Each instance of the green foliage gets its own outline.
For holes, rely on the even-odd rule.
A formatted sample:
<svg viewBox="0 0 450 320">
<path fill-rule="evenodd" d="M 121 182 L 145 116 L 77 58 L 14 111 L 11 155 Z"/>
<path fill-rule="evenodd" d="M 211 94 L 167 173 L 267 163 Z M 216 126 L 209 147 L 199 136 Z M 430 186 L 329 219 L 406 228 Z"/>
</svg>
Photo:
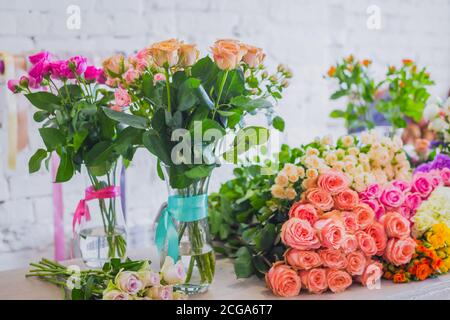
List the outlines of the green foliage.
<svg viewBox="0 0 450 320">
<path fill-rule="evenodd" d="M 261 276 L 268 270 L 273 262 L 281 259 L 285 248 L 278 236 L 282 224 L 287 218 L 289 201 L 273 199 L 270 189 L 274 182 L 277 172 L 287 163 L 298 164 L 300 157 L 305 153 L 299 149 L 290 149 L 287 145 L 283 145 L 277 156 L 279 162 L 273 163 L 269 161 L 264 165 L 253 165 L 234 169 L 234 178 L 222 184 L 219 191 L 209 196 L 209 218 L 210 230 L 214 239 L 214 249 L 219 253 L 235 259 L 235 271 L 237 278 L 248 277 L 254 274 Z"/>
</svg>

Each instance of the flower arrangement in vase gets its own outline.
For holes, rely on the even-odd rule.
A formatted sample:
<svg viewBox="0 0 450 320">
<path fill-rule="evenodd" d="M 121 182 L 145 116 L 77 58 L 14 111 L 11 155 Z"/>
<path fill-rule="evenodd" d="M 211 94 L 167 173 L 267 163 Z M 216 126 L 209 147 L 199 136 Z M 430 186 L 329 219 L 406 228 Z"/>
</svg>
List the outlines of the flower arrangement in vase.
<svg viewBox="0 0 450 320">
<path fill-rule="evenodd" d="M 154 44 L 127 58 L 121 55 L 116 55 L 104 61 L 103 66 L 107 76 L 106 83 L 115 89 L 115 102 L 109 107 L 104 108 L 105 114 L 110 118 L 141 131 L 142 145 L 158 158 L 157 169 L 159 177 L 167 182 L 169 193 L 168 205 L 161 214 L 156 233 L 156 243 L 164 255 L 168 254 L 176 261 L 180 256 L 187 268 L 186 283 L 179 287 L 186 292 L 193 293 L 205 291 L 213 280 L 215 263 L 207 222 L 207 192 L 210 175 L 223 159 L 236 163 L 239 156 L 255 146 L 264 144 L 268 140 L 269 130 L 263 127 L 244 125 L 243 121 L 246 116 L 262 112 L 267 115 L 271 124 L 280 130 L 284 128 L 284 121 L 273 114 L 273 103 L 280 99 L 283 88 L 287 87 L 291 72 L 285 66 L 280 66 L 274 75 L 269 76 L 262 63 L 265 56 L 261 49 L 233 40 L 219 40 L 211 47 L 212 55 L 199 59 L 200 52 L 195 45 L 184 43 L 176 38 Z M 225 137 L 232 135 L 231 143 L 227 144 Z"/>
<path fill-rule="evenodd" d="M 106 79 L 102 69 L 88 64 L 85 57 L 75 56 L 65 60 L 57 60 L 48 52 L 44 51 L 28 57 L 32 66 L 27 75 L 17 80 L 9 80 L 8 87 L 15 93 L 22 93 L 37 109 L 33 117 L 36 122 L 43 123 L 39 131 L 45 147 L 37 150 L 29 161 L 29 173 L 38 172 L 44 159 L 47 167 L 52 153 L 56 153 L 60 159 L 55 182 L 67 182 L 78 172 L 85 172 L 87 184 L 84 199 L 80 201 L 73 218 L 73 230 L 77 237 L 83 259 L 91 267 L 101 267 L 109 258 L 124 258 L 126 251 L 126 230 L 122 212 L 116 207 L 116 199 L 121 191 L 117 183 L 116 174 L 121 167 L 120 160 L 131 161 L 137 141 L 134 128 L 124 128 L 106 115 L 102 107 L 107 106 L 113 97 L 113 93 L 102 86 Z M 91 214 L 87 202 L 97 200 L 96 212 Z"/>
</svg>

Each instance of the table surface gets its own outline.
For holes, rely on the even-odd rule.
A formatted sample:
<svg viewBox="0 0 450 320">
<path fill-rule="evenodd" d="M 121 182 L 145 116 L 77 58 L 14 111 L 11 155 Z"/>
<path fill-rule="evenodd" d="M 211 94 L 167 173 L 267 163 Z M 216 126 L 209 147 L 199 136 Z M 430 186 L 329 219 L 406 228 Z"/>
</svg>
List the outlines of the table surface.
<svg viewBox="0 0 450 320">
<path fill-rule="evenodd" d="M 420 282 L 413 282 L 405 284 L 393 284 L 392 282 L 383 280 L 380 285 L 380 289 L 369 290 L 358 284 L 354 284 L 344 292 L 337 294 L 327 293 L 320 295 L 309 294 L 304 291 L 297 297 L 290 299 L 323 299 L 327 300 L 346 299 L 356 300 L 367 299 L 439 299 L 450 300 L 450 274 Z M 217 259 L 215 281 L 206 293 L 193 296 L 189 299 L 246 300 L 256 299 L 254 300 L 276 299 L 265 286 L 264 282 L 255 277 L 247 279 L 236 279 L 234 274 L 232 261 L 227 259 Z M 0 272 L 0 300 L 9 299 L 40 300 L 63 299 L 62 289 L 35 278 L 25 278 L 27 268 Z M 78 260 L 66 261 L 66 264 L 83 264 Z M 130 256 L 136 259 L 143 256 Z"/>
</svg>

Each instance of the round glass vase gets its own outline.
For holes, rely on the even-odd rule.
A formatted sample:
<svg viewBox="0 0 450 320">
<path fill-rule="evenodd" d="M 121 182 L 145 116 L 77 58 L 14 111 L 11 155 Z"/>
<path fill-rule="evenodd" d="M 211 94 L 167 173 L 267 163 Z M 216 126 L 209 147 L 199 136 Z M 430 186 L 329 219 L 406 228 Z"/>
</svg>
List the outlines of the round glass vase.
<svg viewBox="0 0 450 320">
<path fill-rule="evenodd" d="M 86 198 L 86 205 L 89 211 L 89 217 L 84 217 L 75 235 L 76 245 L 79 251 L 79 255 L 87 266 L 93 268 L 100 268 L 112 258 L 118 258 L 123 259 L 126 257 L 127 239 L 127 233 L 120 193 L 125 191 L 120 189 L 120 174 L 122 166 L 120 161 L 115 161 L 105 175 L 97 175 L 95 171 L 84 166 L 82 170 L 87 190 L 91 187 L 93 198 Z"/>
<path fill-rule="evenodd" d="M 209 230 L 208 218 L 207 216 L 199 220 L 190 222 L 182 222 L 174 220 L 177 230 L 179 243 L 178 252 L 186 273 L 186 278 L 184 284 L 176 285 L 175 289 L 190 295 L 206 292 L 213 280 L 215 271 L 215 257 Z M 207 195 L 210 176 L 204 178 L 196 181 L 188 187 L 180 189 L 175 189 L 170 186 L 168 168 L 164 171 L 164 177 L 167 184 L 168 192 L 169 196 L 187 197 Z M 161 266 L 167 255 L 167 245 L 161 253 Z M 207 213 L 207 200 L 205 203 Z"/>
</svg>

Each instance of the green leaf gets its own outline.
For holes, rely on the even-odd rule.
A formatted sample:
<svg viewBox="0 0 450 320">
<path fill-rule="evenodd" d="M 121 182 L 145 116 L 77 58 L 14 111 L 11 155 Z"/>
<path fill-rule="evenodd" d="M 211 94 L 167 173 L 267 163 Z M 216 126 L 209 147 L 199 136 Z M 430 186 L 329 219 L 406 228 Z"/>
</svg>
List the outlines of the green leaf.
<svg viewBox="0 0 450 320">
<path fill-rule="evenodd" d="M 274 128 L 281 132 L 283 132 L 285 128 L 285 123 L 284 121 L 281 117 L 277 116 L 273 119 L 273 123 L 272 124 Z"/>
<path fill-rule="evenodd" d="M 71 292 L 71 299 L 74 300 L 84 300 L 84 293 L 82 289 L 73 288 Z"/>
<path fill-rule="evenodd" d="M 26 97 L 36 108 L 50 112 L 52 112 L 55 110 L 56 106 L 60 106 L 61 102 L 61 99 L 57 96 L 51 93 L 42 91 L 41 92 L 37 92 L 33 93 L 25 94 Z"/>
<path fill-rule="evenodd" d="M 158 108 L 154 114 L 152 119 L 151 122 L 152 128 L 158 132 L 162 132 L 160 131 L 163 130 L 164 127 L 166 122 L 165 117 L 166 110 L 163 108 Z"/>
<path fill-rule="evenodd" d="M 330 113 L 330 117 L 333 118 L 344 118 L 345 116 L 345 112 L 341 110 L 334 110 Z"/>
<path fill-rule="evenodd" d="M 226 103 L 232 99 L 232 98 L 237 96 L 242 95 L 245 89 L 245 79 L 241 69 L 234 70 L 228 71 L 228 75 L 224 85 L 221 97 L 219 103 Z M 218 77 L 216 84 L 216 88 L 219 88 L 222 78 L 224 74 L 224 71 L 221 71 Z"/>
<path fill-rule="evenodd" d="M 86 157 L 85 161 L 87 166 L 92 167 L 98 166 L 108 161 L 114 150 L 115 145 L 108 141 L 100 141 L 92 147 L 86 155 Z"/>
<path fill-rule="evenodd" d="M 211 59 L 208 55 L 207 57 L 201 59 L 197 61 L 197 63 L 192 66 L 191 73 L 193 77 L 200 79 L 206 91 L 209 92 L 211 88 L 214 84 L 218 74 L 220 70 L 217 66 Z"/>
<path fill-rule="evenodd" d="M 69 96 L 72 101 L 74 101 L 79 100 L 82 96 L 83 92 L 80 86 L 75 84 L 68 84 L 60 88 L 60 96 L 64 98 L 65 99 L 67 99 L 67 92 L 69 93 Z"/>
<path fill-rule="evenodd" d="M 177 94 L 178 105 L 177 106 L 177 110 L 184 111 L 188 110 L 194 106 L 198 101 L 197 94 L 196 96 L 197 88 L 200 86 L 201 82 L 199 79 L 193 78 L 189 78 L 182 83 L 179 88 Z"/>
<path fill-rule="evenodd" d="M 33 120 L 37 122 L 41 122 L 48 118 L 50 114 L 46 111 L 36 111 L 33 116 Z"/>
<path fill-rule="evenodd" d="M 29 173 L 33 173 L 39 171 L 41 166 L 41 162 L 47 157 L 47 151 L 43 149 L 38 149 L 30 159 L 28 165 L 29 169 Z"/>
<path fill-rule="evenodd" d="M 64 136 L 59 129 L 53 128 L 40 128 L 39 131 L 42 138 L 46 146 L 48 151 L 52 151 L 56 149 L 59 146 L 64 145 L 66 141 Z"/>
<path fill-rule="evenodd" d="M 83 101 L 80 102 L 76 104 L 81 113 L 85 115 L 95 115 L 97 112 L 97 105 L 88 103 Z"/>
<path fill-rule="evenodd" d="M 75 152 L 77 152 L 85 140 L 89 133 L 89 131 L 87 130 L 83 130 L 75 132 L 73 139 L 73 147 Z"/>
<path fill-rule="evenodd" d="M 149 127 L 149 122 L 146 118 L 139 116 L 128 114 L 123 112 L 119 112 L 111 109 L 107 107 L 102 107 L 106 115 L 110 118 L 121 123 L 140 129 L 145 129 Z"/>
<path fill-rule="evenodd" d="M 187 167 L 184 165 L 177 165 L 175 166 L 171 166 L 169 170 L 169 179 L 170 185 L 172 188 L 179 189 L 185 188 L 191 185 L 193 181 L 185 175 L 185 171 L 187 171 Z"/>
<path fill-rule="evenodd" d="M 193 136 L 194 132 L 194 131 L 201 130 L 202 134 L 203 136 L 208 129 L 214 129 L 219 130 L 223 137 L 224 134 L 225 136 L 225 130 L 218 122 L 211 119 L 205 119 L 201 121 L 196 121 L 193 123 L 191 125 L 190 131 Z"/>
<path fill-rule="evenodd" d="M 230 104 L 243 109 L 244 110 L 248 112 L 252 112 L 258 109 L 261 109 L 272 108 L 273 106 L 271 102 L 265 99 L 260 98 L 256 99 L 252 99 L 246 96 L 238 96 L 231 99 Z"/>
<path fill-rule="evenodd" d="M 185 172 L 185 175 L 189 178 L 194 180 L 204 178 L 209 176 L 214 168 L 215 168 L 215 165 L 198 165 L 194 167 Z"/>
<path fill-rule="evenodd" d="M 161 167 L 161 162 L 158 158 L 157 163 L 157 173 L 159 177 L 163 182 L 165 179 L 163 171 Z"/>
<path fill-rule="evenodd" d="M 114 145 L 114 149 L 118 154 L 125 155 L 129 149 L 141 143 L 142 139 L 143 130 L 134 128 L 135 127 L 126 127 L 126 128 L 119 132 L 115 141 Z"/>
<path fill-rule="evenodd" d="M 270 223 L 266 225 L 256 234 L 254 239 L 255 243 L 255 247 L 258 251 L 262 251 L 270 249 L 274 244 L 274 243 L 276 236 L 276 232 L 275 225 Z"/>
<path fill-rule="evenodd" d="M 330 97 L 331 100 L 335 100 L 340 98 L 348 94 L 348 90 L 342 89 L 344 90 L 340 90 L 333 93 Z"/>
<path fill-rule="evenodd" d="M 247 278 L 251 276 L 254 272 L 254 268 L 253 266 L 251 253 L 247 247 L 241 247 L 237 252 L 236 254 L 237 258 L 235 259 L 234 266 L 234 270 L 237 277 L 238 278 Z"/>
<path fill-rule="evenodd" d="M 143 134 L 142 142 L 147 149 L 166 165 L 171 165 L 170 149 L 170 145 L 165 142 L 162 138 L 158 132 L 152 129 L 150 129 Z"/>
<path fill-rule="evenodd" d="M 215 109 L 214 103 L 208 95 L 203 86 L 204 85 L 199 85 L 199 87 L 197 89 L 197 94 L 202 104 L 208 107 L 208 109 L 213 110 Z"/>
<path fill-rule="evenodd" d="M 60 163 L 57 172 L 55 182 L 60 182 L 58 183 L 69 181 L 72 177 L 74 173 L 74 168 L 72 160 L 70 156 L 67 152 L 58 152 L 58 153 L 60 157 Z"/>
</svg>

